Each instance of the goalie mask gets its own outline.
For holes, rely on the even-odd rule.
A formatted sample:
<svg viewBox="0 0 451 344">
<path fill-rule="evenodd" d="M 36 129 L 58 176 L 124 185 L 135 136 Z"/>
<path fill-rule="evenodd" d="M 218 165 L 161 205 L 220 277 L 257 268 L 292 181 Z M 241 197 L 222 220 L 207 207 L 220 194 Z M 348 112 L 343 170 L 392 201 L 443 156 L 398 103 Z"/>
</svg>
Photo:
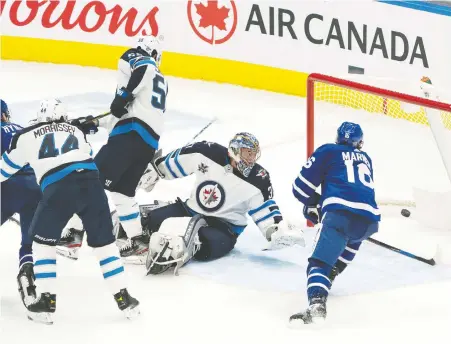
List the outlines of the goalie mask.
<svg viewBox="0 0 451 344">
<path fill-rule="evenodd" d="M 249 133 L 242 132 L 235 135 L 230 142 L 228 150 L 229 155 L 236 163 L 238 171 L 246 177 L 248 177 L 257 160 L 260 158 L 261 153 L 259 143 L 256 137 Z"/>
<path fill-rule="evenodd" d="M 33 122 L 48 122 L 60 120 L 68 121 L 68 118 L 66 106 L 58 99 L 50 99 L 41 101 L 40 105 L 40 109 L 37 114 L 36 120 Z"/>
</svg>

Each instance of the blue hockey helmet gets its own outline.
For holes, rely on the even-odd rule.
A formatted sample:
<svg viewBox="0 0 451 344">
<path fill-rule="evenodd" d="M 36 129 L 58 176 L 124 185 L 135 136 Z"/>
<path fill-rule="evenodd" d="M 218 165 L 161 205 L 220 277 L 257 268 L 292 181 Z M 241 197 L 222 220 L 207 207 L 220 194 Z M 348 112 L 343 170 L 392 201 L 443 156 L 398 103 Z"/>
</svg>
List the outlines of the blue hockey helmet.
<svg viewBox="0 0 451 344">
<path fill-rule="evenodd" d="M 354 123 L 350 122 L 343 122 L 337 130 L 336 143 L 337 144 L 347 145 L 355 148 L 360 149 L 363 147 L 363 132 L 359 124 Z"/>
<path fill-rule="evenodd" d="M 1 121 L 4 122 L 9 122 L 10 118 L 10 112 L 6 103 L 4 100 L 0 99 L 1 107 Z"/>
</svg>

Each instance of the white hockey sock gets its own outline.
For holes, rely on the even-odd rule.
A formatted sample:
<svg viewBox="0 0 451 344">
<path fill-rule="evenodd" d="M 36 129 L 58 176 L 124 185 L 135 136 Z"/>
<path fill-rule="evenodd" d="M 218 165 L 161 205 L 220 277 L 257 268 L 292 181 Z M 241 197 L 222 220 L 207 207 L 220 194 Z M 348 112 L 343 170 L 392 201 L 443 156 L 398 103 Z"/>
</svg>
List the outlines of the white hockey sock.
<svg viewBox="0 0 451 344">
<path fill-rule="evenodd" d="M 113 295 L 117 293 L 122 289 L 127 287 L 123 264 L 120 255 L 119 250 L 116 244 L 114 243 L 98 248 L 94 248 L 94 252 L 99 262 L 104 278 L 107 283 L 109 288 Z"/>
<path fill-rule="evenodd" d="M 44 292 L 48 292 L 52 294 L 56 294 L 56 248 L 53 246 L 44 245 L 33 241 L 32 250 L 33 248 L 34 270 L 36 280 L 35 282 L 37 289 L 37 294 L 39 295 Z"/>
<path fill-rule="evenodd" d="M 126 233 L 129 238 L 142 234 L 141 218 L 138 204 L 135 199 L 116 192 L 111 192 L 110 195 L 116 206 L 116 209 L 119 216 L 119 219 Z"/>
</svg>

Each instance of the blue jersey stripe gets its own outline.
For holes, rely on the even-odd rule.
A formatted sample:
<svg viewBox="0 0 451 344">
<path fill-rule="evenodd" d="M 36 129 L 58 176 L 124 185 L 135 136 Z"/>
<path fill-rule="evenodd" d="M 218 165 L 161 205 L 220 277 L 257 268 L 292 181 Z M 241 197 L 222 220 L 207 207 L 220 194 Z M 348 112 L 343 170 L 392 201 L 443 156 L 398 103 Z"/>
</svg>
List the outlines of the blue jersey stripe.
<svg viewBox="0 0 451 344">
<path fill-rule="evenodd" d="M 121 125 L 115 127 L 111 132 L 109 136 L 111 137 L 114 136 L 128 133 L 132 131 L 133 131 L 137 132 L 146 143 L 153 148 L 157 150 L 158 148 L 158 140 L 151 135 L 143 126 L 138 123 L 134 122 L 135 123 L 128 123 Z"/>
<path fill-rule="evenodd" d="M 132 214 L 124 216 L 119 216 L 119 220 L 121 221 L 125 221 L 134 219 L 138 218 L 139 214 L 139 212 L 137 212 Z"/>
<path fill-rule="evenodd" d="M 277 215 L 281 216 L 281 215 L 280 211 L 276 210 L 274 211 L 273 211 L 267 215 L 255 221 L 256 225 L 257 224 L 269 218 L 273 217 Z"/>
<path fill-rule="evenodd" d="M 1 168 L 0 173 L 1 173 L 3 177 L 8 178 L 9 178 L 13 175 L 8 173 L 7 172 L 2 169 Z"/>
<path fill-rule="evenodd" d="M 44 190 L 47 186 L 60 180 L 68 175 L 73 172 L 79 169 L 92 170 L 97 170 L 97 167 L 94 162 L 89 162 L 91 163 L 75 163 L 66 167 L 65 168 L 47 176 L 41 181 L 41 190 Z"/>
<path fill-rule="evenodd" d="M 7 165 L 14 169 L 20 170 L 23 166 L 20 166 L 11 161 L 7 154 L 5 153 L 2 155 L 2 159 L 7 163 Z"/>
<path fill-rule="evenodd" d="M 257 208 L 253 209 L 248 212 L 248 214 L 252 216 L 254 214 L 265 208 L 271 206 L 269 205 L 274 205 L 276 204 L 274 200 L 269 200 L 265 202 L 262 205 Z"/>
<path fill-rule="evenodd" d="M 170 166 L 169 160 L 170 160 L 172 154 L 175 154 L 173 153 L 169 154 L 168 154 L 165 160 L 165 165 L 168 170 L 171 174 L 173 178 L 178 178 L 178 177 L 174 172 Z"/>
<path fill-rule="evenodd" d="M 183 176 L 187 176 L 187 175 L 181 165 L 178 160 L 179 152 L 180 154 L 181 149 L 178 149 L 175 154 L 174 161 L 175 159 L 175 163 L 179 170 L 182 175 Z"/>
</svg>

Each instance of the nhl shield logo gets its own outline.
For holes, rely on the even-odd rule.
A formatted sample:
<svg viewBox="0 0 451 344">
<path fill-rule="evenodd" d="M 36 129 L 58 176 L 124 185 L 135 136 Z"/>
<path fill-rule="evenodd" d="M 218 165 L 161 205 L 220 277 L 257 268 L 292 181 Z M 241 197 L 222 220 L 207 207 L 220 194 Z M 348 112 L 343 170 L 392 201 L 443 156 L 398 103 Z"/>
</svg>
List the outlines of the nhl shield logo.
<svg viewBox="0 0 451 344">
<path fill-rule="evenodd" d="M 220 209 L 223 205 L 225 201 L 225 192 L 223 187 L 218 183 L 214 181 L 206 181 L 197 186 L 196 196 L 196 200 L 200 208 L 207 212 L 214 212 Z"/>
</svg>

